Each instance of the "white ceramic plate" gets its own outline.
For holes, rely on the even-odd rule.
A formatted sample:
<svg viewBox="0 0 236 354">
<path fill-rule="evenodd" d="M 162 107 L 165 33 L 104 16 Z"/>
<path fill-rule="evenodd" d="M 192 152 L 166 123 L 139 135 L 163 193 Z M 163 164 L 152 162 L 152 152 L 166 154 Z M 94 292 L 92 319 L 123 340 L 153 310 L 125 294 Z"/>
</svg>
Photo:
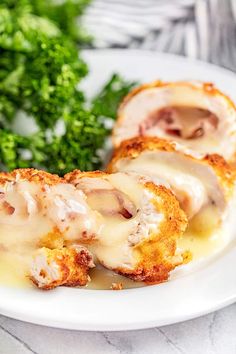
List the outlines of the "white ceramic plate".
<svg viewBox="0 0 236 354">
<path fill-rule="evenodd" d="M 85 290 L 61 287 L 53 291 L 44 292 L 33 289 L 15 289 L 0 286 L 0 313 L 18 319 L 39 324 L 69 329 L 90 330 L 121 330 L 138 329 L 175 323 L 202 315 L 232 303 L 236 300 L 236 242 L 232 241 L 230 245 L 216 255 L 207 259 L 195 268 L 191 266 L 174 279 L 166 283 L 154 286 L 120 291 Z M 236 76 L 232 73 L 223 69 L 204 63 L 170 55 L 158 54 L 140 51 L 108 50 L 110 51 L 88 51 L 83 54 L 90 66 L 91 74 L 84 85 L 89 94 L 93 94 L 108 78 L 115 71 L 121 73 L 126 79 L 134 79 L 146 82 L 160 78 L 166 80 L 195 79 L 213 82 L 236 102 Z"/>
</svg>

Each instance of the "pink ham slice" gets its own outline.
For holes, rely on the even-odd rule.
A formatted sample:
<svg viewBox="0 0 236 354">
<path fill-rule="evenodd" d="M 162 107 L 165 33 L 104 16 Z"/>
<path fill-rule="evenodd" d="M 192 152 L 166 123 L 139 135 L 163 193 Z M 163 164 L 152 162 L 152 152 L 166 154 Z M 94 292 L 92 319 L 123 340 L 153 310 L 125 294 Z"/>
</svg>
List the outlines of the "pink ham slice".
<svg viewBox="0 0 236 354">
<path fill-rule="evenodd" d="M 218 118 L 214 114 L 207 110 L 199 108 L 183 106 L 175 106 L 171 107 L 166 107 L 159 110 L 153 112 L 141 123 L 139 127 L 139 133 L 142 137 L 148 133 L 150 136 L 151 128 L 158 127 L 162 130 L 167 134 L 180 137 L 184 139 L 195 139 L 201 137 L 206 134 L 216 129 L 218 125 Z"/>
</svg>

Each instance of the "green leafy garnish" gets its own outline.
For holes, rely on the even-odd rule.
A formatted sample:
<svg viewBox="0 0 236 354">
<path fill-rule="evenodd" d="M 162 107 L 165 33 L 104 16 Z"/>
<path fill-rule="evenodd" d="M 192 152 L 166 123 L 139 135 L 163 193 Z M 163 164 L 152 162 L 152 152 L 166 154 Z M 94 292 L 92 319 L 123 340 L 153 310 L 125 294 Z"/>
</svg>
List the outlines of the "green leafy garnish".
<svg viewBox="0 0 236 354">
<path fill-rule="evenodd" d="M 80 26 L 76 25 L 77 18 L 89 2 L 88 0 L 68 0 L 57 2 L 50 0 L 2 0 L 0 6 L 0 168 L 6 170 L 11 170 L 20 167 L 32 167 L 41 168 L 61 175 L 76 168 L 83 170 L 90 170 L 101 166 L 100 151 L 103 147 L 111 128 L 106 125 L 106 118 L 115 118 L 117 107 L 120 101 L 135 84 L 123 80 L 118 75 L 114 75 L 92 102 L 90 109 L 82 91 L 78 89 L 78 84 L 86 75 L 88 71 L 87 66 L 80 56 L 77 45 L 85 40 L 81 33 Z M 32 120 L 34 124 L 34 131 L 29 134 L 27 125 Z M 20 130 L 15 128 L 19 124 L 22 113 L 25 117 Z M 59 124 L 63 129 L 58 135 L 58 128 Z"/>
<path fill-rule="evenodd" d="M 83 13 L 85 9 L 89 4 L 92 0 L 66 0 L 62 1 L 48 0 L 31 0 L 30 2 L 34 13 L 40 16 L 48 18 L 57 24 L 63 33 L 71 38 L 80 44 L 87 44 L 91 43 L 92 39 L 85 30 L 80 24 L 80 17 Z"/>
<path fill-rule="evenodd" d="M 128 93 L 138 83 L 134 82 L 125 81 L 122 77 L 117 74 L 114 74 L 98 95 L 94 98 L 92 103 L 93 105 L 93 111 L 95 115 L 108 117 L 114 119 L 116 118 L 116 113 L 119 105 L 122 100 Z"/>
<path fill-rule="evenodd" d="M 23 149 L 27 143 L 26 139 L 23 137 L 12 133 L 8 131 L 0 130 L 0 147 L 1 165 L 6 166 L 9 170 L 14 169 L 18 167 L 26 167 L 24 161 L 24 159 L 21 159 L 20 153 L 20 149 Z"/>
<path fill-rule="evenodd" d="M 52 142 L 48 146 L 46 150 L 47 152 L 47 159 L 45 163 L 47 170 L 58 174 L 62 175 L 76 168 L 83 170 L 92 170 L 100 167 L 101 161 L 98 153 L 98 149 L 103 147 L 105 139 L 108 133 L 108 131 L 92 112 L 80 110 L 76 120 L 72 115 L 69 120 L 65 124 L 65 134 L 59 137 L 54 135 Z"/>
</svg>

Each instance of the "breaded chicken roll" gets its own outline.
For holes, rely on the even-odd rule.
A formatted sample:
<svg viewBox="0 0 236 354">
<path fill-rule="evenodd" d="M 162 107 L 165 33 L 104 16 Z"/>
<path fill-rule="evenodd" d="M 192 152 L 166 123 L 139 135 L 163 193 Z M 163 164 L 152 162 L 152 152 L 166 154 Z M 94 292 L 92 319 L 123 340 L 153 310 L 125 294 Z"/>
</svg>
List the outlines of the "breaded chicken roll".
<svg viewBox="0 0 236 354">
<path fill-rule="evenodd" d="M 196 156 L 200 153 L 204 154 L 211 153 L 221 154 L 228 162 L 235 162 L 236 158 L 236 110 L 235 106 L 230 99 L 211 84 L 207 83 L 193 82 L 172 82 L 168 83 L 157 81 L 152 83 L 140 86 L 132 91 L 122 102 L 118 111 L 118 119 L 113 131 L 113 142 L 116 148 L 124 140 L 138 136 L 151 136 L 173 140 L 182 146 L 182 150 Z"/>
<path fill-rule="evenodd" d="M 51 249 L 43 247 L 37 250 L 34 255 L 30 271 L 30 278 L 37 287 L 45 290 L 49 290 L 62 285 L 69 286 L 83 286 L 87 284 L 90 279 L 88 272 L 90 268 L 94 267 L 92 254 L 84 247 L 79 246 L 68 248 L 64 247 L 60 249 Z"/>
<path fill-rule="evenodd" d="M 176 242 L 182 235 L 187 225 L 186 217 L 179 204 L 172 192 L 163 186 L 154 184 L 148 179 L 135 174 L 124 173 L 108 174 L 99 171 L 95 172 L 80 173 L 78 170 L 64 176 L 68 183 L 72 183 L 78 190 L 82 190 L 87 195 L 87 202 L 90 208 L 100 214 L 101 222 L 97 242 L 89 246 L 91 251 L 97 258 L 99 262 L 109 269 L 135 280 L 150 283 L 157 283 L 167 280 L 170 271 L 183 262 L 183 256 L 176 251 Z"/>
<path fill-rule="evenodd" d="M 60 285 L 74 286 L 79 285 L 86 285 L 89 279 L 88 272 L 92 264 L 92 256 L 86 248 L 66 248 L 74 244 L 86 244 L 96 241 L 97 231 L 100 226 L 97 213 L 90 208 L 86 200 L 87 198 L 83 191 L 68 183 L 62 178 L 45 172 L 32 169 L 20 169 L 9 173 L 0 173 L 0 242 L 8 255 L 12 254 L 12 259 L 16 258 L 16 264 L 25 269 L 31 268 L 30 276 L 32 281 L 39 287 L 45 289 L 50 289 Z M 36 253 L 33 262 L 31 257 Z"/>
<path fill-rule="evenodd" d="M 17 243 L 17 234 L 20 241 L 29 244 L 54 248 L 62 247 L 65 244 L 79 240 L 85 243 L 90 242 L 96 237 L 97 223 L 97 215 L 88 205 L 86 201 L 86 195 L 80 190 L 76 189 L 73 185 L 68 183 L 62 178 L 45 172 L 32 169 L 20 169 L 9 173 L 0 172 L 0 210 L 1 238 L 1 242 L 4 243 L 4 234 L 8 235 L 10 228 L 16 236 L 6 240 L 8 245 Z"/>
<path fill-rule="evenodd" d="M 213 215 L 217 219 L 217 215 L 222 219 L 225 211 L 230 204 L 230 202 L 235 195 L 235 172 L 225 161 L 222 157 L 216 154 L 208 155 L 203 158 L 195 158 L 192 156 L 181 152 L 176 148 L 176 144 L 163 139 L 147 137 L 140 137 L 124 141 L 115 152 L 111 161 L 108 167 L 108 172 L 134 172 L 148 176 L 154 180 L 161 180 L 164 185 L 169 186 L 176 196 L 179 201 L 181 206 L 188 216 L 189 219 L 207 208 L 212 208 L 214 211 Z"/>
</svg>

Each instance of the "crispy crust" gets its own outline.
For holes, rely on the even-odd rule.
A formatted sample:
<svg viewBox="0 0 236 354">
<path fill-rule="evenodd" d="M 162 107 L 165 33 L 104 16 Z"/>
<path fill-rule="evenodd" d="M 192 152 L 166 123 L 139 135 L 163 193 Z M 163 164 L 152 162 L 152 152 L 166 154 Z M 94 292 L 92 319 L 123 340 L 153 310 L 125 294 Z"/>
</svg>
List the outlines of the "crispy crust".
<svg viewBox="0 0 236 354">
<path fill-rule="evenodd" d="M 164 214 L 165 217 L 158 230 L 158 234 L 153 234 L 146 240 L 133 247 L 133 251 L 138 261 L 136 267 L 132 271 L 124 269 L 116 269 L 116 271 L 135 280 L 140 281 L 153 282 L 157 283 L 167 280 L 170 270 L 174 269 L 177 264 L 175 259 L 176 243 L 176 239 L 182 235 L 187 223 L 185 215 L 180 208 L 177 201 L 171 192 L 164 187 L 160 186 L 156 186 L 150 182 L 143 182 L 145 187 L 157 196 L 152 201 L 158 211 Z M 53 261 L 56 262 L 57 266 L 60 271 L 60 275 L 58 279 L 41 287 L 43 289 L 48 290 L 61 285 L 71 286 L 86 285 L 88 281 L 88 265 L 91 259 L 86 252 L 76 252 L 73 248 L 67 249 L 64 245 L 60 232 L 55 230 L 40 241 L 40 246 L 46 251 L 48 264 Z M 66 175 L 64 179 L 46 172 L 33 169 L 20 169 L 9 173 L 0 173 L 0 185 L 9 182 L 14 182 L 17 180 L 27 180 L 32 182 L 53 185 L 60 183 L 76 183 L 77 178 L 101 178 L 107 176 L 107 173 L 99 171 L 87 172 L 82 172 L 76 170 Z M 36 278 L 31 275 L 31 280 L 38 286 L 40 286 Z"/>
<path fill-rule="evenodd" d="M 107 170 L 109 173 L 117 171 L 115 165 L 118 160 L 125 158 L 133 159 L 140 155 L 144 151 L 157 151 L 155 150 L 170 152 L 174 152 L 185 156 L 194 161 L 200 160 L 202 164 L 209 165 L 214 169 L 214 171 L 226 190 L 226 195 L 231 195 L 235 183 L 236 175 L 235 171 L 224 159 L 224 158 L 217 154 L 209 154 L 204 157 L 200 159 L 197 159 L 192 156 L 182 152 L 178 150 L 177 145 L 173 142 L 163 139 L 156 137 L 136 137 L 123 141 L 121 144 L 114 152 L 111 160 L 107 167 Z"/>
<path fill-rule="evenodd" d="M 92 259 L 88 252 L 87 253 L 84 249 L 77 253 L 76 249 L 63 247 L 65 248 L 59 249 L 53 249 L 43 248 L 48 264 L 52 263 L 56 263 L 60 275 L 58 279 L 42 286 L 41 286 L 36 278 L 32 274 L 30 277 L 31 281 L 39 288 L 45 290 L 50 290 L 58 286 L 62 286 L 63 285 L 72 287 L 79 286 L 85 286 L 90 279 L 88 273 L 90 268 L 89 264 L 91 263 Z M 42 268 L 41 274 L 42 276 L 44 271 Z"/>
<path fill-rule="evenodd" d="M 159 283 L 168 280 L 169 272 L 175 268 L 178 265 L 182 264 L 183 260 L 182 258 L 176 256 L 176 242 L 183 234 L 187 226 L 187 219 L 185 214 L 180 208 L 179 203 L 170 190 L 160 185 L 158 186 L 151 182 L 145 183 L 145 187 L 157 196 L 157 198 L 153 198 L 152 202 L 155 206 L 156 210 L 160 212 L 165 216 L 159 227 L 157 233 L 153 233 L 146 239 L 133 247 L 134 254 L 138 258 L 138 262 L 136 268 L 132 270 L 118 268 L 115 271 L 136 281 L 143 281 L 147 283 Z"/>
<path fill-rule="evenodd" d="M 41 248 L 43 247 L 51 249 L 62 249 L 64 245 L 65 247 L 65 241 L 62 232 L 56 227 L 54 227 L 52 231 L 42 237 L 39 241 L 38 247 Z"/>
<path fill-rule="evenodd" d="M 185 229 L 187 224 L 187 220 L 184 212 L 180 209 L 179 204 L 172 192 L 162 186 L 157 186 L 151 182 L 140 180 L 144 187 L 153 194 L 153 198 L 150 202 L 155 206 L 156 210 L 164 215 L 164 219 L 160 224 L 156 233 L 152 233 L 147 239 L 132 247 L 132 250 L 137 261 L 132 271 L 125 269 L 114 269 L 119 273 L 138 281 L 142 281 L 159 283 L 168 279 L 169 272 L 178 264 L 175 254 L 176 250 L 176 239 L 181 236 Z M 82 251 L 78 252 L 74 249 L 65 247 L 63 238 L 57 227 L 54 230 L 41 239 L 39 245 L 44 252 L 48 265 L 55 262 L 60 276 L 55 280 L 42 285 L 38 280 L 36 276 L 31 275 L 31 280 L 40 288 L 47 290 L 63 285 L 69 286 L 86 285 L 89 278 L 88 273 L 91 257 L 88 252 Z M 76 170 L 68 174 L 63 178 L 50 174 L 46 172 L 33 169 L 20 169 L 9 173 L 0 173 L 0 184 L 22 180 L 26 180 L 37 183 L 43 184 L 54 185 L 58 183 L 69 183 L 76 184 L 76 181 L 81 178 L 102 178 L 109 175 L 102 171 L 82 172 Z M 41 276 L 44 271 L 43 267 Z"/>
<path fill-rule="evenodd" d="M 16 169 L 11 172 L 0 172 L 0 185 L 2 185 L 6 183 L 7 182 L 14 182 L 17 180 L 27 180 L 31 182 L 46 184 L 51 186 L 60 183 L 65 183 L 64 179 L 55 174 L 51 174 L 45 171 L 35 169 L 31 168 L 28 168 L 24 169 Z"/>
</svg>

